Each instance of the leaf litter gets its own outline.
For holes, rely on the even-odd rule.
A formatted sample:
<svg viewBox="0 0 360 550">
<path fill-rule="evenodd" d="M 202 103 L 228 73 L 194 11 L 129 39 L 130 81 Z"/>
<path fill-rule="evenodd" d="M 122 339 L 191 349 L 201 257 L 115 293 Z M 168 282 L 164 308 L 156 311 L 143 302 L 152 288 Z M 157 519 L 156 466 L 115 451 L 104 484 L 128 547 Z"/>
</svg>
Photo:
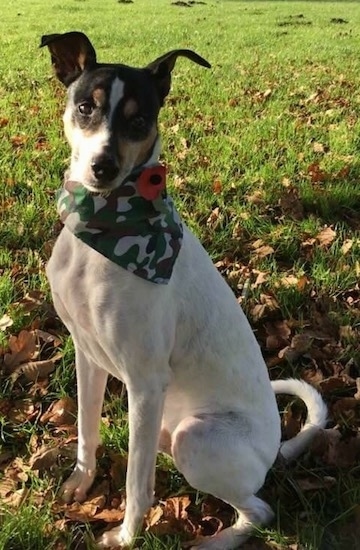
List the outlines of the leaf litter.
<svg viewBox="0 0 360 550">
<path fill-rule="evenodd" d="M 360 457 L 360 373 L 356 360 L 349 356 L 349 348 L 359 350 L 359 327 L 337 324 L 332 315 L 333 302 L 311 293 L 311 281 L 307 275 L 286 271 L 279 279 L 279 288 L 292 289 L 309 296 L 310 304 L 299 319 L 283 318 L 277 297 L 269 288 L 270 272 L 256 267 L 258 261 L 274 254 L 274 248 L 260 238 L 251 244 L 250 262 L 244 264 L 229 257 L 217 262 L 216 266 L 227 279 L 250 316 L 272 377 L 277 378 L 290 365 L 296 364 L 302 378 L 310 383 L 322 393 L 329 406 L 331 422 L 328 428 L 320 433 L 312 445 L 311 454 L 317 465 L 322 464 L 323 474 L 299 472 L 295 478 L 299 490 L 305 493 L 331 490 L 337 480 L 339 470 L 357 467 Z M 31 436 L 25 458 L 14 455 L 14 451 L 3 446 L 0 453 L 0 495 L 7 506 L 16 509 L 29 498 L 36 498 L 40 503 L 50 496 L 45 492 L 33 492 L 29 478 L 35 474 L 41 477 L 48 471 L 55 484 L 66 476 L 75 458 L 77 445 L 76 400 L 69 395 L 42 403 L 57 364 L 62 358 L 62 329 L 47 329 L 57 325 L 42 293 L 31 292 L 16 303 L 28 316 L 29 327 L 10 335 L 7 344 L 2 350 L 2 382 L 12 382 L 12 394 L 0 398 L 0 414 L 13 429 L 28 424 L 42 429 Z M 169 469 L 159 465 L 157 472 L 155 501 L 144 520 L 144 529 L 157 536 L 178 534 L 184 543 L 213 535 L 233 522 L 234 514 L 231 508 L 210 496 L 203 496 L 197 504 L 194 492 L 182 481 L 177 494 L 172 494 Z M 68 504 L 58 501 L 53 502 L 52 509 L 60 530 L 67 530 L 75 523 L 90 523 L 95 534 L 123 520 L 126 498 L 124 489 L 127 463 L 127 455 L 100 447 L 98 472 L 93 486 L 85 502 Z M 282 396 L 279 400 L 284 438 L 294 437 L 307 417 L 302 403 Z M 329 249 L 337 238 L 337 229 L 332 226 L 323 226 L 306 246 Z M 301 208 L 292 205 L 301 199 L 290 183 L 285 188 L 289 193 L 289 203 L 283 201 L 280 206 L 287 215 L 301 215 Z M 360 290 L 356 286 L 339 297 L 351 308 L 360 304 Z M 256 548 L 274 548 L 271 542 L 257 541 Z M 110 380 L 111 391 L 122 394 L 122 388 Z M 353 241 L 344 242 L 344 255 L 350 252 Z M 222 212 L 219 206 L 210 223 L 216 223 Z M 215 180 L 214 193 L 222 193 L 221 183 Z M 254 543 L 250 540 L 243 548 L 251 550 Z M 40 320 L 36 315 L 40 309 L 44 317 Z"/>
<path fill-rule="evenodd" d="M 294 475 L 301 492 L 326 491 L 334 487 L 340 469 L 357 468 L 360 457 L 360 368 L 358 363 L 360 335 L 358 323 L 353 326 L 336 324 L 333 316 L 334 306 L 317 293 L 308 274 L 298 273 L 284 265 L 277 283 L 270 286 L 271 271 L 260 263 L 276 256 L 276 248 L 263 237 L 247 243 L 248 256 L 241 261 L 231 256 L 222 258 L 215 265 L 227 279 L 252 322 L 272 377 L 289 376 L 289 366 L 296 366 L 298 374 L 321 392 L 329 405 L 330 424 L 314 441 L 311 452 L 316 468 Z M 57 482 L 65 476 L 75 458 L 77 440 L 76 423 L 76 401 L 68 395 L 43 403 L 56 366 L 63 356 L 61 345 L 63 333 L 53 318 L 54 313 L 41 291 L 31 290 L 11 305 L 0 320 L 0 330 L 9 337 L 1 353 L 2 367 L 1 382 L 12 383 L 11 397 L 0 397 L 0 414 L 13 430 L 26 423 L 37 428 L 37 436 L 31 438 L 25 460 L 4 446 L 0 453 L 0 495 L 8 505 L 16 509 L 30 496 L 29 476 L 36 472 L 40 477 L 48 470 Z M 205 536 L 212 536 L 232 523 L 234 514 L 231 508 L 210 496 L 203 496 L 199 504 L 193 491 L 182 481 L 181 490 L 172 495 L 169 470 L 160 465 L 157 469 L 156 500 L 144 520 L 145 530 L 156 535 L 180 535 L 182 540 L 200 540 Z M 68 504 L 57 502 L 53 503 L 53 511 L 61 528 L 66 530 L 70 524 L 90 522 L 96 532 L 123 520 L 125 505 L 125 484 L 127 455 L 100 448 L 99 453 L 99 468 L 95 482 L 85 502 Z M 277 222 L 288 217 L 296 222 L 304 219 L 305 211 L 300 189 L 285 176 L 281 182 L 283 191 L 277 202 Z M 300 236 L 300 252 L 307 261 L 317 248 L 327 252 L 340 237 L 335 224 L 324 224 L 321 228 Z M 322 159 L 329 149 L 323 142 L 313 142 L 311 146 L 316 156 L 304 174 L 315 188 L 347 176 L 350 167 L 346 165 L 335 174 L 328 173 L 322 166 Z M 301 403 L 281 397 L 279 403 L 282 414 L 282 428 L 284 438 L 294 437 L 303 423 L 307 413 Z M 283 317 L 281 305 L 274 289 L 296 290 L 306 296 L 307 306 L 297 319 Z M 360 309 L 360 292 L 358 284 L 338 294 L 337 300 L 352 311 Z M 318 104 L 331 108 L 333 102 L 325 90 L 318 90 L 303 101 L 303 106 Z M 204 221 L 212 231 L 224 222 L 223 208 L 220 204 L 213 207 Z M 246 92 L 253 102 L 264 102 L 273 98 L 274 87 Z M 265 207 L 265 193 L 261 187 L 244 197 L 250 206 Z M 345 236 L 341 245 L 341 253 L 346 258 L 359 243 L 358 238 Z M 218 176 L 212 183 L 212 194 L 220 199 L 225 191 L 225 183 Z M 21 310 L 25 319 L 23 331 L 12 333 L 16 310 Z M 191 143 L 181 137 L 178 158 L 182 161 L 189 153 Z M 241 220 L 233 233 L 233 238 L 244 238 Z M 275 548 L 272 542 L 256 541 L 255 548 Z M 187 181 L 178 176 L 174 184 L 181 189 L 187 186 Z M 21 277 L 21 267 L 14 266 L 14 277 Z M 25 142 L 14 140 L 13 147 L 22 147 Z M 251 541 L 243 547 L 249 550 L 255 546 Z M 175 137 L 179 129 L 176 124 L 171 130 Z M 250 215 L 243 211 L 242 220 L 247 220 Z M 323 474 L 316 473 L 320 464 Z"/>
<path fill-rule="evenodd" d="M 276 354 L 275 368 L 279 368 L 285 362 L 304 361 L 303 378 L 319 389 L 328 401 L 334 425 L 320 433 L 312 445 L 311 453 L 323 466 L 325 473 L 321 476 L 299 474 L 297 482 L 301 492 L 328 491 L 335 485 L 338 468 L 354 468 L 360 460 L 360 378 L 353 365 L 341 358 L 349 339 L 359 342 L 358 329 L 351 327 L 336 327 L 328 318 L 328 312 L 318 311 L 315 324 L 304 319 L 302 325 L 290 319 L 269 320 L 268 316 L 278 309 L 275 298 L 265 293 L 260 293 L 259 310 L 254 306 L 252 313 L 255 322 L 263 322 L 264 332 L 263 346 L 269 363 Z M 0 401 L 0 411 L 13 426 L 28 422 L 33 423 L 37 417 L 40 423 L 50 428 L 47 437 L 39 437 L 33 441 L 30 455 L 27 461 L 5 452 L 0 463 L 2 474 L 0 494 L 5 504 L 16 509 L 30 497 L 29 475 L 31 471 L 41 475 L 47 470 L 57 480 L 65 463 L 70 466 L 76 456 L 76 402 L 69 396 L 53 401 L 40 417 L 40 404 L 26 397 Z M 149 511 L 144 521 L 145 530 L 158 536 L 179 534 L 183 541 L 199 541 L 205 536 L 212 536 L 233 522 L 233 510 L 210 496 L 204 497 L 200 507 L 195 504 L 193 492 L 174 496 L 169 489 L 169 483 L 156 486 L 157 501 Z M 55 502 L 53 506 L 54 517 L 59 517 L 65 531 L 73 523 L 91 523 L 95 534 L 123 520 L 125 499 L 124 486 L 127 456 L 107 453 L 108 468 L 100 467 L 94 486 L 85 502 L 68 504 Z M 34 363 L 39 365 L 38 373 L 41 378 L 41 366 L 47 364 L 48 359 L 42 359 L 42 353 L 48 354 L 48 345 L 57 350 L 59 339 L 50 333 L 25 330 L 9 339 L 9 346 L 3 357 L 6 375 L 11 377 L 19 368 Z M 303 424 L 305 415 L 301 405 L 291 404 L 286 406 L 282 421 L 284 437 L 293 437 Z M 239 275 L 250 275 L 255 289 L 266 285 L 267 274 L 263 272 L 239 269 Z M 36 376 L 26 376 L 26 367 L 23 372 L 25 385 L 35 385 Z M 44 370 L 45 379 L 51 377 L 52 370 Z M 270 548 L 265 541 L 258 543 L 264 548 Z M 36 497 L 45 500 L 45 493 Z M 251 540 L 245 548 L 252 548 Z M 324 245 L 329 245 L 330 234 Z M 14 382 L 15 386 L 20 382 L 18 377 Z"/>
</svg>

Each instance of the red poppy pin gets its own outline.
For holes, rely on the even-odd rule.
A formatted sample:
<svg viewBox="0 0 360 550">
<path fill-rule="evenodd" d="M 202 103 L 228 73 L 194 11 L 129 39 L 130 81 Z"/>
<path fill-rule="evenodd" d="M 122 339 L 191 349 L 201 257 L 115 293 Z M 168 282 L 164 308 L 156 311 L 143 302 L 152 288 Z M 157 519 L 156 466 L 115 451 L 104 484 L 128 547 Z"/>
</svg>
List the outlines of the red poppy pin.
<svg viewBox="0 0 360 550">
<path fill-rule="evenodd" d="M 166 170 L 165 166 L 161 165 L 156 165 L 156 166 L 145 168 L 140 175 L 137 181 L 137 185 L 138 191 L 141 196 L 147 200 L 152 201 L 158 198 L 163 190 L 165 189 L 166 183 Z"/>
</svg>

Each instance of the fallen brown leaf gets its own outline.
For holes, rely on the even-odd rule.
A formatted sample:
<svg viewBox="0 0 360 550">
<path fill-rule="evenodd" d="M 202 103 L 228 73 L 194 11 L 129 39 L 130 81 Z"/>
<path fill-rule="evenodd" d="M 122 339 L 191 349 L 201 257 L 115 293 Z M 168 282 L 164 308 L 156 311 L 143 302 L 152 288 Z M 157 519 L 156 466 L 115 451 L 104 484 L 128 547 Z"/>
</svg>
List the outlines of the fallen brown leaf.
<svg viewBox="0 0 360 550">
<path fill-rule="evenodd" d="M 213 190 L 214 194 L 221 194 L 222 192 L 222 182 L 218 179 L 216 179 L 213 183 Z"/>
<path fill-rule="evenodd" d="M 65 517 L 73 521 L 86 522 L 94 521 L 94 517 L 98 509 L 97 505 L 90 502 L 86 502 L 81 504 L 79 502 L 75 502 L 70 505 L 66 507 L 64 511 Z"/>
<path fill-rule="evenodd" d="M 28 137 L 24 134 L 18 134 L 20 135 L 15 135 L 10 137 L 10 142 L 15 149 L 16 149 L 20 148 L 24 146 L 28 140 Z"/>
<path fill-rule="evenodd" d="M 12 405 L 8 413 L 8 419 L 15 424 L 22 424 L 27 421 L 31 421 L 37 416 L 39 405 L 34 403 L 31 399 L 24 398 L 24 399 L 15 400 Z"/>
<path fill-rule="evenodd" d="M 307 368 L 303 370 L 302 377 L 305 381 L 309 383 L 315 387 L 318 388 L 320 387 L 320 382 L 324 381 L 324 376 L 322 372 L 319 368 Z"/>
<path fill-rule="evenodd" d="M 222 529 L 223 527 L 223 523 L 218 517 L 210 516 L 206 516 L 202 518 L 200 522 L 202 530 L 203 535 L 208 536 L 214 536 L 219 533 Z"/>
<path fill-rule="evenodd" d="M 125 511 L 126 510 L 111 508 L 109 509 L 105 508 L 99 512 L 95 513 L 94 520 L 99 521 L 97 520 L 102 520 L 108 523 L 113 523 L 121 521 L 124 519 Z"/>
<path fill-rule="evenodd" d="M 31 331 L 22 330 L 18 336 L 11 335 L 9 341 L 9 347 L 12 353 L 6 353 L 4 357 L 4 362 L 7 373 L 10 373 L 20 364 L 31 359 L 35 358 L 37 350 L 36 339 L 35 334 Z"/>
<path fill-rule="evenodd" d="M 350 250 L 352 247 L 354 243 L 354 240 L 352 239 L 346 239 L 343 243 L 341 247 L 341 250 L 342 254 L 346 255 Z"/>
<path fill-rule="evenodd" d="M 186 510 L 191 502 L 189 496 L 185 495 L 184 496 L 168 498 L 165 503 L 164 510 L 164 516 L 169 517 L 169 516 L 174 517 L 177 519 L 187 519 L 187 514 Z"/>
<path fill-rule="evenodd" d="M 274 249 L 270 246 L 268 245 L 264 245 L 264 246 L 257 248 L 254 254 L 255 257 L 258 258 L 263 258 L 274 253 Z"/>
<path fill-rule="evenodd" d="M 183 136 L 180 140 L 180 142 L 182 146 L 182 150 L 176 153 L 176 157 L 180 160 L 184 160 L 186 157 L 188 153 L 189 147 L 189 143 Z"/>
<path fill-rule="evenodd" d="M 316 491 L 320 489 L 330 489 L 336 485 L 336 478 L 330 476 L 326 476 L 320 477 L 314 476 L 310 477 L 311 476 L 301 479 L 297 479 L 297 483 L 301 490 L 305 492 L 312 491 Z"/>
<path fill-rule="evenodd" d="M 12 400 L 8 398 L 1 398 L 0 401 L 0 414 L 4 416 L 7 416 L 9 412 L 12 407 Z"/>
<path fill-rule="evenodd" d="M 148 530 L 157 523 L 162 518 L 164 514 L 163 509 L 162 507 L 158 505 L 159 506 L 152 507 L 148 512 L 145 517 L 145 520 L 146 530 Z"/>
<path fill-rule="evenodd" d="M 310 177 L 311 181 L 311 182 L 315 184 L 324 182 L 328 177 L 328 174 L 321 169 L 318 163 L 315 162 L 311 164 L 308 167 L 307 171 Z"/>
<path fill-rule="evenodd" d="M 360 434 L 352 435 L 344 438 L 338 429 L 332 428 L 330 429 L 322 430 L 315 438 L 312 445 L 312 451 L 314 455 L 321 457 L 322 462 L 327 465 L 345 468 L 353 467 L 358 465 L 360 458 Z"/>
<path fill-rule="evenodd" d="M 253 95 L 253 99 L 258 102 L 263 101 L 270 97 L 272 93 L 272 89 L 270 88 L 269 88 L 264 91 L 258 91 Z"/>
<path fill-rule="evenodd" d="M 360 412 L 360 401 L 353 397 L 344 397 L 336 401 L 332 407 L 332 413 L 334 418 L 336 422 L 343 422 L 347 423 L 354 422 L 356 418 L 357 414 L 355 413 Z"/>
<path fill-rule="evenodd" d="M 357 339 L 358 338 L 358 334 L 357 332 L 352 326 L 348 325 L 344 325 L 339 327 L 339 336 L 341 340 L 348 341 L 353 341 Z"/>
<path fill-rule="evenodd" d="M 360 400 L 360 378 L 358 378 L 360 377 L 356 378 L 356 386 L 357 390 L 355 394 L 354 395 L 355 399 Z"/>
<path fill-rule="evenodd" d="M 257 190 L 250 194 L 246 195 L 246 197 L 245 197 L 248 203 L 256 205 L 259 205 L 263 203 L 264 199 L 264 192 L 261 190 Z"/>
<path fill-rule="evenodd" d="M 32 455 L 29 461 L 29 465 L 32 470 L 48 470 L 54 465 L 55 465 L 60 454 L 60 446 L 50 447 L 44 444 L 36 453 Z"/>
<path fill-rule="evenodd" d="M 26 465 L 21 457 L 16 457 L 6 468 L 4 472 L 4 478 L 10 479 L 17 482 L 22 483 L 28 481 L 28 476 L 27 472 L 30 468 Z"/>
<path fill-rule="evenodd" d="M 13 321 L 11 317 L 7 314 L 5 314 L 1 317 L 0 322 L 0 330 L 4 331 L 8 328 L 13 325 Z"/>
<path fill-rule="evenodd" d="M 288 216 L 295 220 L 302 220 L 304 217 L 304 210 L 303 205 L 300 199 L 298 189 L 295 187 L 291 186 L 287 188 L 286 193 L 283 194 L 279 200 L 279 204 L 282 211 L 284 215 Z"/>
<path fill-rule="evenodd" d="M 38 329 L 34 329 L 34 334 L 45 344 L 51 344 L 54 346 L 52 347 L 57 347 L 61 345 L 61 341 L 59 337 L 43 330 Z"/>
<path fill-rule="evenodd" d="M 296 334 L 292 339 L 290 345 L 281 350 L 278 355 L 281 358 L 286 358 L 289 362 L 294 361 L 309 351 L 311 347 L 313 340 L 313 335 L 305 332 L 304 333 Z"/>
<path fill-rule="evenodd" d="M 22 375 L 29 381 L 35 381 L 38 379 L 42 379 L 47 377 L 50 373 L 54 371 L 55 367 L 55 363 L 53 359 L 49 360 L 39 361 L 32 361 L 24 363 L 15 368 L 10 378 L 14 381 Z"/>
<path fill-rule="evenodd" d="M 330 227 L 326 227 L 316 235 L 316 238 L 318 242 L 321 247 L 328 247 L 334 240 L 336 236 L 336 232 Z"/>
<path fill-rule="evenodd" d="M 266 342 L 266 348 L 269 350 L 276 350 L 284 347 L 289 344 L 289 338 L 291 334 L 291 330 L 287 322 L 283 320 L 284 321 L 278 321 L 274 323 L 265 323 L 265 329 L 267 333 Z"/>
<path fill-rule="evenodd" d="M 251 288 L 254 289 L 260 286 L 268 280 L 268 273 L 266 272 L 256 271 L 254 270 L 255 275 L 257 272 L 257 276 L 255 281 L 252 285 L 251 283 Z"/>
<path fill-rule="evenodd" d="M 119 453 L 110 453 L 111 464 L 109 473 L 115 487 L 119 487 L 124 484 L 126 476 L 127 464 L 127 456 L 123 454 Z"/>
<path fill-rule="evenodd" d="M 7 477 L 3 477 L 0 482 L 0 497 L 3 499 L 16 490 L 17 486 L 17 482 L 16 481 L 12 479 Z"/>
<path fill-rule="evenodd" d="M 180 176 L 175 174 L 173 178 L 173 186 L 177 189 L 184 189 L 186 185 L 186 179 Z"/>
<path fill-rule="evenodd" d="M 219 207 L 215 207 L 209 216 L 206 223 L 207 226 L 213 229 L 217 227 L 220 222 L 222 218 Z"/>
<path fill-rule="evenodd" d="M 266 312 L 278 310 L 279 305 L 275 298 L 271 295 L 262 293 L 260 296 L 260 303 L 255 305 L 250 311 L 250 313 L 254 321 L 258 321 L 263 317 Z"/>
<path fill-rule="evenodd" d="M 0 120 L 0 128 L 4 127 L 9 124 L 9 119 L 6 117 L 1 117 Z"/>
<path fill-rule="evenodd" d="M 48 410 L 40 417 L 40 422 L 44 423 L 48 422 L 56 426 L 66 425 L 70 425 L 75 423 L 77 411 L 77 407 L 76 402 L 72 397 L 66 396 L 57 401 L 53 402 L 50 406 Z"/>
<path fill-rule="evenodd" d="M 317 153 L 322 153 L 326 152 L 326 148 L 327 149 L 322 143 L 318 142 L 314 142 L 313 145 L 313 151 Z"/>
<path fill-rule="evenodd" d="M 309 281 L 308 277 L 306 275 L 302 275 L 299 279 L 297 284 L 297 288 L 299 291 L 303 291 L 307 285 L 308 285 Z"/>
<path fill-rule="evenodd" d="M 320 386 L 321 390 L 325 393 L 333 393 L 342 390 L 354 387 L 355 386 L 355 382 L 352 378 L 345 374 L 340 375 L 342 376 L 336 375 L 327 378 L 320 382 Z"/>
<path fill-rule="evenodd" d="M 44 293 L 39 290 L 29 290 L 22 299 L 15 303 L 14 305 L 21 307 L 26 314 L 34 310 L 43 304 L 44 300 Z"/>
<path fill-rule="evenodd" d="M 280 278 L 279 282 L 282 286 L 289 287 L 298 287 L 299 282 L 299 278 L 293 275 L 294 274 L 289 274 Z"/>
<path fill-rule="evenodd" d="M 19 508 L 23 503 L 26 499 L 30 492 L 30 488 L 24 487 L 22 488 L 17 490 L 13 493 L 10 493 L 7 497 L 3 498 L 3 503 L 10 507 L 15 508 Z"/>
</svg>

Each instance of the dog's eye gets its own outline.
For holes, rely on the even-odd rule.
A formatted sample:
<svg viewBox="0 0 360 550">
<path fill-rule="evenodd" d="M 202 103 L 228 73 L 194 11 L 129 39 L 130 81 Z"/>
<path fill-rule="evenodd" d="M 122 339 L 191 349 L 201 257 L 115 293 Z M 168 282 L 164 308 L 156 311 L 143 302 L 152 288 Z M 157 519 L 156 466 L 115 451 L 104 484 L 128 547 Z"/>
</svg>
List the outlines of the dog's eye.
<svg viewBox="0 0 360 550">
<path fill-rule="evenodd" d="M 130 126 L 133 131 L 141 131 L 145 129 L 146 127 L 146 121 L 144 117 L 139 115 L 132 118 L 130 122 Z"/>
<path fill-rule="evenodd" d="M 78 109 L 80 113 L 84 116 L 90 116 L 93 112 L 94 108 L 94 104 L 93 104 L 90 102 L 84 102 L 80 104 L 79 103 Z"/>
</svg>

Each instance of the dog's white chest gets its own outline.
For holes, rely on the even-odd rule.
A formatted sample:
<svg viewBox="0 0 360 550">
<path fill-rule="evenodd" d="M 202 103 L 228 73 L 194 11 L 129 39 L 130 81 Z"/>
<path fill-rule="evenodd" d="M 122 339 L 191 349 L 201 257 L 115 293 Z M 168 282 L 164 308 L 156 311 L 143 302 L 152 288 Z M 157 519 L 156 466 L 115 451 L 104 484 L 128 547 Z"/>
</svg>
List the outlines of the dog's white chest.
<svg viewBox="0 0 360 550">
<path fill-rule="evenodd" d="M 278 416 L 274 397 L 260 350 L 245 316 L 227 285 L 217 272 L 200 243 L 185 229 L 183 245 L 169 285 L 158 285 L 145 281 L 114 264 L 87 246 L 65 229 L 59 237 L 47 269 L 56 309 L 77 343 L 96 362 L 107 365 L 109 372 L 125 381 L 132 376 L 142 377 L 145 370 L 152 369 L 169 381 L 168 395 L 183 396 L 173 411 L 178 408 L 180 414 L 186 411 L 227 410 L 240 407 L 249 413 L 263 409 L 264 416 L 277 422 Z M 202 388 L 206 378 L 206 393 Z M 219 395 L 218 387 L 224 388 Z"/>
</svg>

